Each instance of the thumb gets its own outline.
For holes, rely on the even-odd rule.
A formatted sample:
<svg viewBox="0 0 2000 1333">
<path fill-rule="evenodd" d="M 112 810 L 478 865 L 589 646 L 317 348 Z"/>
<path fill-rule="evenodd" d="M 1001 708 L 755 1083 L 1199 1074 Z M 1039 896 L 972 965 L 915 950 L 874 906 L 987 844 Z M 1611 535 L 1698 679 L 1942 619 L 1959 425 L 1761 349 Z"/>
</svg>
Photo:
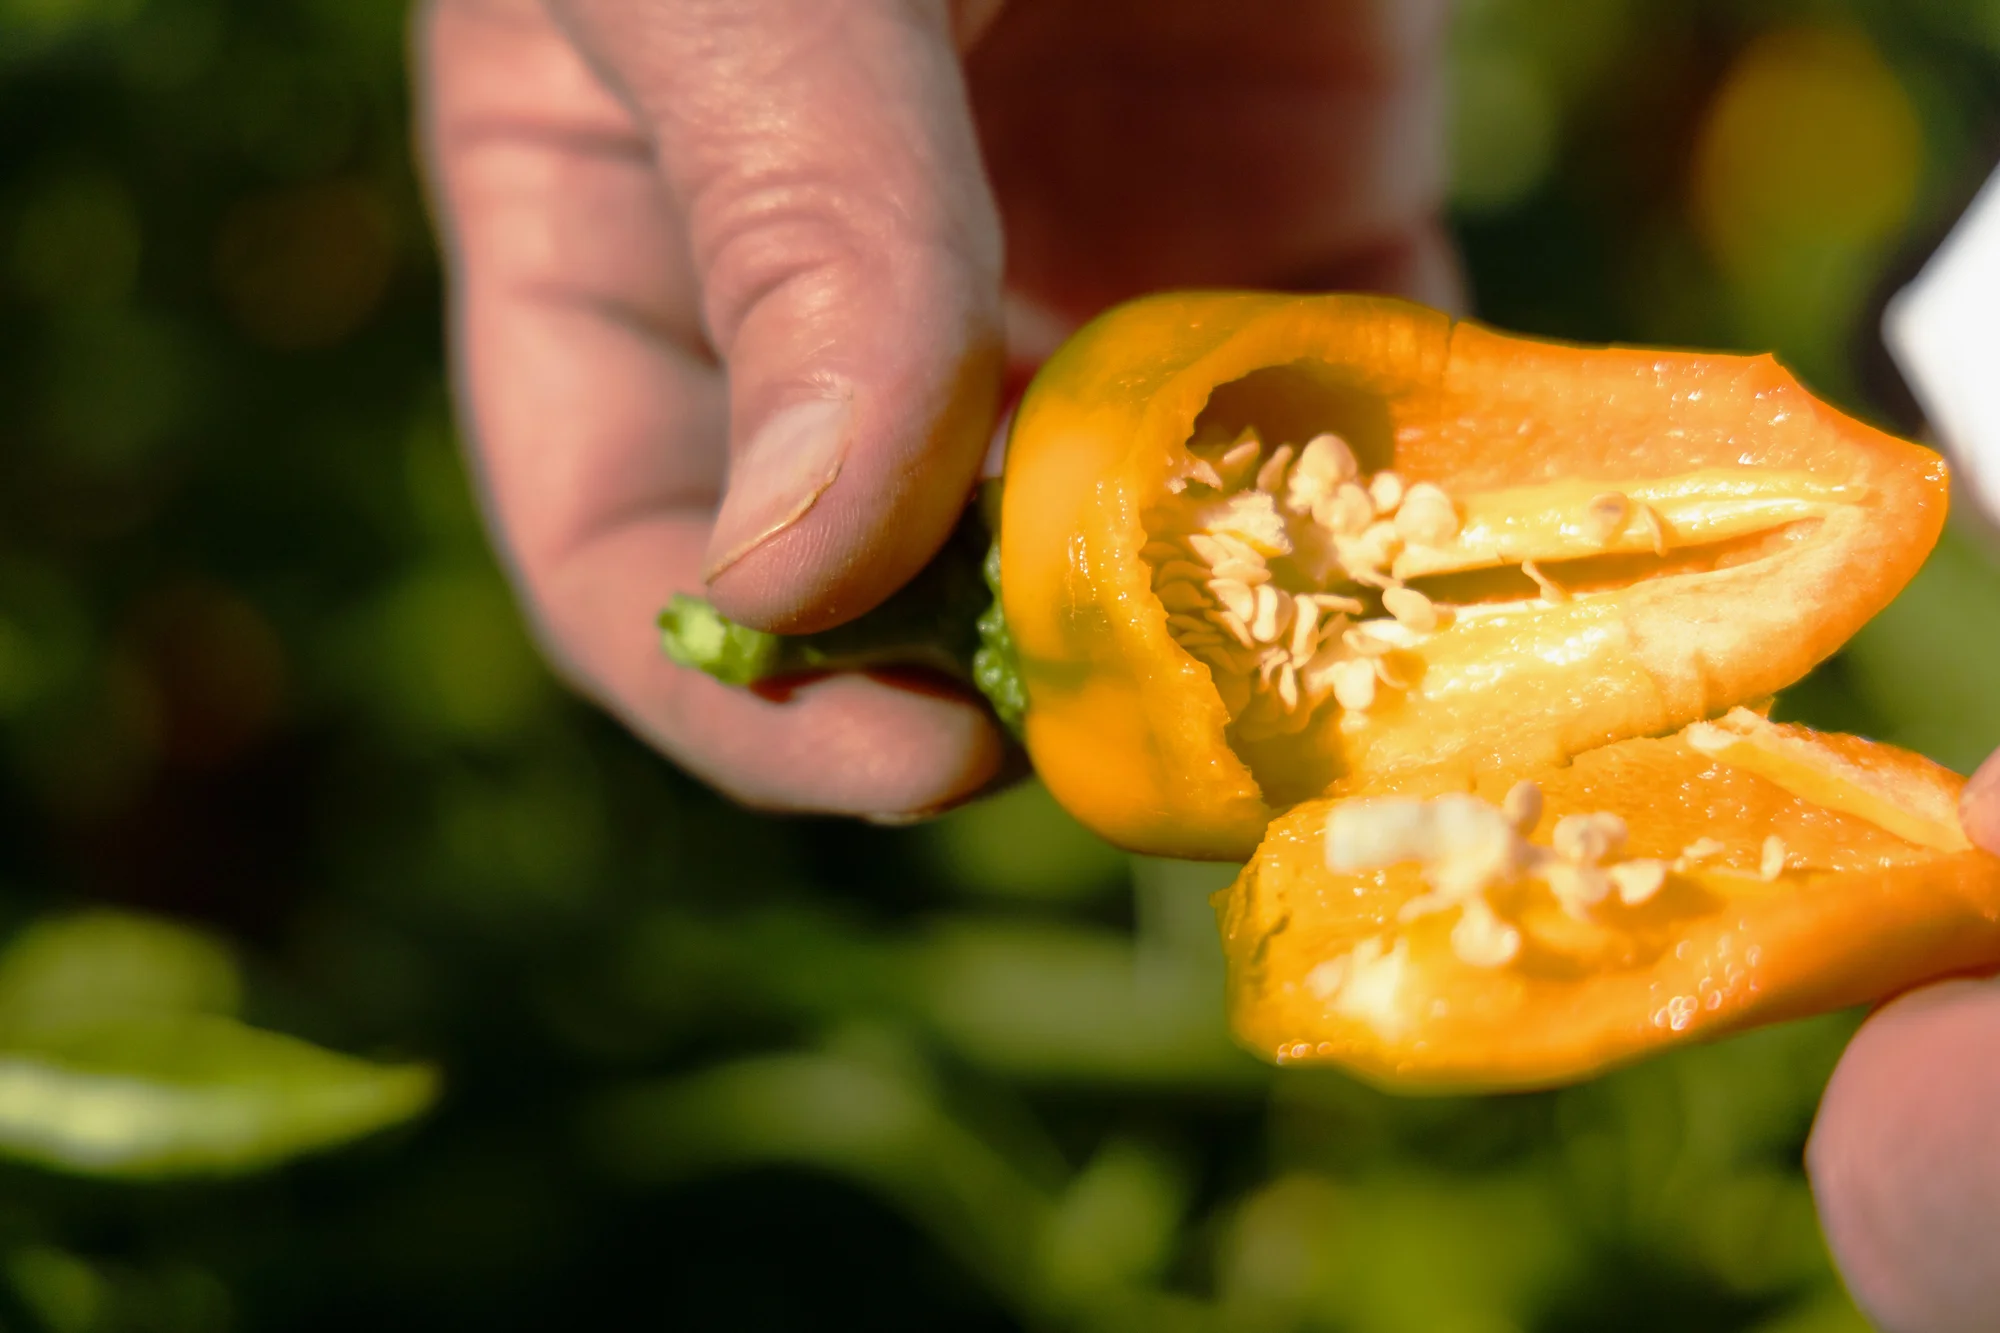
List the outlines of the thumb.
<svg viewBox="0 0 2000 1333">
<path fill-rule="evenodd" d="M 1996 752 L 1983 763 L 1967 784 L 1961 799 L 1961 820 L 1966 832 L 1973 842 L 1989 851 L 2000 854 L 2000 752 Z"/>
<path fill-rule="evenodd" d="M 992 5 L 910 0 L 554 0 L 572 33 L 644 123 L 685 225 L 706 329 L 728 372 L 731 467 L 703 569 L 715 601 L 737 620 L 797 631 L 839 622 L 870 608 L 909 578 L 945 539 L 972 488 L 992 424 L 1002 362 L 1000 228 L 974 135 L 952 27 L 976 25 Z"/>
</svg>

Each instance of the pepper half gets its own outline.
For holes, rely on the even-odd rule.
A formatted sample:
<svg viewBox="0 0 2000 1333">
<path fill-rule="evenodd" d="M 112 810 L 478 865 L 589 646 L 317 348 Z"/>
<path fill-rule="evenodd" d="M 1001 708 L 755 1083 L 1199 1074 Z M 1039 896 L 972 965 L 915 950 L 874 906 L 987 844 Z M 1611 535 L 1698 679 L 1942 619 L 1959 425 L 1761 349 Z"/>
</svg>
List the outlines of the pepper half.
<svg viewBox="0 0 2000 1333">
<path fill-rule="evenodd" d="M 1308 799 L 1529 776 L 1621 739 L 1664 735 L 1790 684 L 1838 647 L 1913 575 L 1943 526 L 1947 478 L 1936 455 L 1867 427 L 1816 401 L 1771 359 L 1568 346 L 1507 336 L 1399 300 L 1197 292 L 1139 300 L 1101 316 L 1048 361 L 1019 405 L 1010 440 L 1001 515 L 1001 592 L 1027 698 L 1025 745 L 1055 797 L 1096 831 L 1131 850 L 1195 858 L 1246 859 L 1276 813 Z"/>
<path fill-rule="evenodd" d="M 1916 755 L 1853 737 L 1820 735 L 1739 711 L 1668 738 L 1619 741 L 1513 787 L 1482 779 L 1474 792 L 1305 803 L 1279 820 L 1236 884 L 1216 897 L 1229 964 L 1231 1019 L 1240 1040 L 1276 1062 L 1335 1062 L 1395 1088 L 1505 1088 L 1558 1084 L 1672 1043 L 1872 1000 L 1932 978 L 2000 964 L 2000 859 L 1971 847 L 1956 819 L 1961 779 Z"/>
</svg>

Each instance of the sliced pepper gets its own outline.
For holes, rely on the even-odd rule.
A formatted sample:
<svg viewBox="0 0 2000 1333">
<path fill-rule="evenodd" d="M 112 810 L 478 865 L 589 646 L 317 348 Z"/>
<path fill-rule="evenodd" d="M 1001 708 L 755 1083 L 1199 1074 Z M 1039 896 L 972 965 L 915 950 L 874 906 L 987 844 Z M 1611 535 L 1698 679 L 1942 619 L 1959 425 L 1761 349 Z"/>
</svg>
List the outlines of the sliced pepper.
<svg viewBox="0 0 2000 1333">
<path fill-rule="evenodd" d="M 1562 345 L 1502 335 L 1405 302 L 1376 297 L 1198 293 L 1147 298 L 1102 315 L 1044 365 L 1014 415 L 998 528 L 1000 617 L 968 596 L 978 514 L 922 579 L 861 622 L 795 641 L 732 626 L 697 599 L 679 598 L 661 619 L 668 652 L 736 684 L 806 670 L 902 662 L 943 667 L 979 686 L 1023 736 L 1039 773 L 1064 806 L 1104 837 L 1138 853 L 1244 860 L 1275 813 L 1304 800 L 1491 773 L 1528 774 L 1619 738 L 1662 734 L 1790 684 L 1838 647 L 1913 575 L 1942 528 L 1947 481 L 1936 455 L 1853 421 L 1814 399 L 1771 359 Z"/>
<path fill-rule="evenodd" d="M 1155 297 L 1107 312 L 1048 361 L 1015 413 L 999 512 L 999 616 L 945 617 L 980 654 L 969 674 L 1020 728 L 1039 775 L 1070 812 L 1114 843 L 1155 855 L 1254 860 L 1217 902 L 1229 959 L 1231 1021 L 1246 1044 L 1277 1061 L 1336 1061 L 1393 1086 L 1506 1087 L 1559 1083 L 1677 1040 L 1878 997 L 1926 979 L 2000 964 L 2000 859 L 1970 847 L 1956 821 L 1957 777 L 1893 747 L 1774 725 L 1750 709 L 1830 655 L 1911 578 L 1941 532 L 1948 488 L 1940 459 L 1820 404 L 1770 358 L 1567 346 L 1508 336 L 1388 298 L 1201 293 Z M 722 675 L 736 659 L 832 661 L 669 613 L 669 650 Z M 907 627 L 924 615 L 885 606 L 883 619 Z"/>
<path fill-rule="evenodd" d="M 1922 981 L 2000 963 L 2000 859 L 1969 845 L 1956 818 L 1960 778 L 1916 755 L 1854 737 L 1821 735 L 1738 711 L 1667 738 L 1622 740 L 1515 786 L 1483 778 L 1472 792 L 1307 802 L 1280 819 L 1236 884 L 1216 897 L 1229 964 L 1231 1018 L 1241 1040 L 1277 1062 L 1338 1062 L 1380 1083 L 1403 1088 L 1533 1087 L 1579 1077 L 1666 1044 L 1879 998 Z"/>
<path fill-rule="evenodd" d="M 1168 855 L 1243 859 L 1275 813 L 1301 801 L 1495 773 L 1523 776 L 1621 738 L 1663 734 L 1791 683 L 1832 652 L 1907 582 L 1937 538 L 1946 508 L 1945 471 L 1935 455 L 1851 420 L 1814 399 L 1770 358 L 1566 346 L 1507 336 L 1393 299 L 1216 293 L 1154 297 L 1108 312 L 1046 364 L 1019 407 L 1010 440 L 1001 521 L 1003 601 L 1028 701 L 1025 741 L 1043 781 L 1082 821 L 1126 848 Z"/>
</svg>

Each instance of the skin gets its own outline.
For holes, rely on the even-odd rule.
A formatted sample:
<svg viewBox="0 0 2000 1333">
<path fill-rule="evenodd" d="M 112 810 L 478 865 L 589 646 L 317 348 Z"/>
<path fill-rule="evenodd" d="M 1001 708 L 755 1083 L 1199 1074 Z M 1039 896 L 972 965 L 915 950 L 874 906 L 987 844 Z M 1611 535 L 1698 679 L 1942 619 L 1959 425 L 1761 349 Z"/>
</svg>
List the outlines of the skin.
<svg viewBox="0 0 2000 1333">
<path fill-rule="evenodd" d="M 649 626 L 672 592 L 704 590 L 728 616 L 765 628 L 796 631 L 841 622 L 877 603 L 925 562 L 949 531 L 988 451 L 997 400 L 1073 327 L 1111 301 L 1157 287 L 1197 284 L 1375 287 L 1448 305 L 1455 292 L 1450 253 L 1438 230 L 1441 3 L 1403 0 L 1267 7 L 1217 6 L 1206 0 L 1017 0 L 1009 5 L 931 0 L 434 0 L 417 22 L 423 138 L 450 270 L 459 392 L 494 531 L 549 655 L 572 681 L 685 767 L 742 801 L 765 808 L 910 818 L 972 796 L 1001 775 L 1008 751 L 978 706 L 911 681 L 840 675 L 767 699 L 729 690 L 665 662 Z"/>
<path fill-rule="evenodd" d="M 1825 1093 L 1806 1156 L 1826 1238 L 1853 1296 L 1885 1333 L 1970 1333 L 1992 1329 L 2000 1304 L 2000 1269 L 1994 1262 L 1994 1236 L 2000 1232 L 2000 1152 L 1994 1131 L 2000 1113 L 2000 978 L 1953 980 L 1898 997 L 1874 1014 L 1847 1049 Z M 1980 768 L 1964 793 L 1960 816 L 1969 835 L 1982 846 L 2000 854 L 2000 753 Z"/>
<path fill-rule="evenodd" d="M 423 146 L 450 272 L 457 389 L 491 526 L 548 656 L 571 681 L 677 762 L 737 799 L 763 808 L 909 820 L 968 798 L 1006 775 L 1009 751 L 979 706 L 920 681 L 838 675 L 771 697 L 735 691 L 665 661 L 650 626 L 674 591 L 703 591 L 732 618 L 775 630 L 815 629 L 859 615 L 908 578 L 942 542 L 990 447 L 998 404 L 1066 333 L 1111 302 L 1152 289 L 1203 285 L 1378 290 L 1454 307 L 1456 272 L 1439 228 L 1443 1 L 1377 0 L 1250 6 L 1174 0 L 431 0 L 416 23 Z M 1889 1333 L 1990 1328 L 2000 1292 L 1990 1241 L 2000 1223 L 2000 982 L 1959 980 L 1899 998 L 1864 1025 L 1829 1086 L 1807 1155 L 1829 1242 L 1858 1302 Z M 1963 817 L 1974 839 L 2000 853 L 2000 756 L 1968 788 Z"/>
</svg>

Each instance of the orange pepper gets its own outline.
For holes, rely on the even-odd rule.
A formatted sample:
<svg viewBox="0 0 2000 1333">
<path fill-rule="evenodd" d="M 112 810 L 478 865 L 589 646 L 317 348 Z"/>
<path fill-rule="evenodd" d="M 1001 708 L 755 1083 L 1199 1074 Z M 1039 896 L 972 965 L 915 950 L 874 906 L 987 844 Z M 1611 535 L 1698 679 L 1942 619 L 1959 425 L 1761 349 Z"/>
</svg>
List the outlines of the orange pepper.
<svg viewBox="0 0 2000 1333">
<path fill-rule="evenodd" d="M 2000 859 L 1971 847 L 1956 820 L 1961 779 L 1922 758 L 1884 745 L 1769 723 L 1742 711 L 1666 739 L 1632 739 L 1588 752 L 1537 779 L 1543 806 L 1500 874 L 1452 878 L 1452 862 L 1493 830 L 1480 817 L 1506 801 L 1500 782 L 1481 781 L 1470 809 L 1463 798 L 1306 803 L 1279 820 L 1236 884 L 1216 897 L 1229 962 L 1231 1019 L 1241 1041 L 1278 1062 L 1339 1062 L 1381 1084 L 1409 1088 L 1528 1087 L 1570 1080 L 1667 1044 L 1880 998 L 1928 979 L 2000 964 Z M 1558 833 L 1564 816 L 1587 822 L 1608 815 L 1623 822 L 1629 841 L 1596 860 L 1556 854 L 1599 851 Z M 1392 860 L 1399 848 L 1367 848 L 1416 816 L 1420 842 L 1448 806 L 1461 821 L 1424 855 Z"/>
<path fill-rule="evenodd" d="M 1832 653 L 1913 576 L 1942 529 L 1948 484 L 1941 460 L 1819 403 L 1770 358 L 1568 346 L 1509 336 L 1383 297 L 1194 293 L 1149 298 L 1106 313 L 1062 347 L 1031 383 L 1013 423 L 998 527 L 1000 609 L 979 619 L 980 653 L 967 672 L 1022 729 L 1035 769 L 1062 805 L 1108 840 L 1151 855 L 1254 860 L 1217 902 L 1229 961 L 1231 1021 L 1245 1043 L 1276 1061 L 1335 1061 L 1396 1086 L 1524 1087 L 1577 1077 L 1675 1040 L 1878 997 L 1931 977 L 2000 964 L 2000 860 L 1969 846 L 1955 820 L 1959 779 L 1913 754 L 1768 723 L 1753 708 Z M 692 602 L 665 617 L 669 651 L 718 674 L 838 662 L 717 621 Z"/>
<path fill-rule="evenodd" d="M 1947 486 L 1940 460 L 1820 404 L 1771 359 L 1567 346 L 1515 338 L 1382 298 L 1198 294 L 1145 300 L 1104 315 L 1049 362 L 1019 409 L 1010 445 L 1001 529 L 1002 596 L 1027 696 L 1026 744 L 1045 783 L 1083 821 L 1129 848 L 1195 857 L 1256 856 L 1218 905 L 1229 963 L 1231 1019 L 1242 1041 L 1276 1061 L 1334 1061 L 1393 1086 L 1522 1087 L 1574 1078 L 1672 1041 L 1878 997 L 1930 977 L 2000 962 L 2000 860 L 1971 848 L 1956 824 L 1957 778 L 1891 747 L 1777 727 L 1735 706 L 1770 696 L 1835 650 L 1913 575 L 1942 528 Z M 1307 610 L 1328 612 L 1345 648 L 1281 632 Z"/>
<path fill-rule="evenodd" d="M 1941 530 L 1946 472 L 1934 454 L 1876 431 L 1816 401 L 1771 359 L 1567 346 L 1502 335 L 1409 303 L 1375 297 L 1200 293 L 1142 299 L 1101 316 L 1048 361 L 1018 407 L 1010 440 L 1001 513 L 1001 595 L 1028 701 L 1024 740 L 1042 780 L 1082 822 L 1128 849 L 1190 858 L 1245 859 L 1275 814 L 1306 799 L 1537 772 L 1618 739 L 1663 734 L 1783 688 L 1836 649 L 1913 575 Z M 1177 552 L 1216 526 L 1216 507 L 1255 490 L 1251 476 L 1214 473 L 1245 440 L 1255 468 L 1329 431 L 1342 441 L 1357 484 L 1391 471 L 1401 490 L 1441 489 L 1451 536 L 1402 545 L 1369 588 L 1364 559 L 1334 570 L 1302 548 L 1311 516 L 1282 513 L 1292 553 L 1261 552 L 1268 582 L 1282 590 L 1361 593 L 1368 604 L 1349 620 L 1388 623 L 1375 594 L 1392 581 L 1439 611 L 1445 623 L 1381 649 L 1381 685 L 1363 710 L 1318 699 L 1278 717 L 1285 674 L 1266 645 L 1204 634 L 1221 609 Z M 1243 657 L 1262 654 L 1262 663 L 1246 713 Z M 1317 688 L 1360 670 L 1324 662 Z"/>
</svg>

